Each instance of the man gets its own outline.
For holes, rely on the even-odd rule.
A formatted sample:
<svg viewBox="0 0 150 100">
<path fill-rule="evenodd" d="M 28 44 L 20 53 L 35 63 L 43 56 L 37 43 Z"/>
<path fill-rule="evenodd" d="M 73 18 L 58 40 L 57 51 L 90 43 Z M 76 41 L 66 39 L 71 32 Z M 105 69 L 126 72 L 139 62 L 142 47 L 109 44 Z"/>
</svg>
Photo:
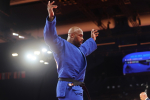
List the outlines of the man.
<svg viewBox="0 0 150 100">
<path fill-rule="evenodd" d="M 140 99 L 143 100 L 150 100 L 145 92 L 141 92 L 143 93 L 140 93 Z"/>
<path fill-rule="evenodd" d="M 87 64 L 85 56 L 87 56 L 95 50 L 96 50 L 97 46 L 95 42 L 97 35 L 98 37 L 98 33 L 96 30 L 92 29 L 91 34 L 91 38 L 90 38 L 82 44 L 83 40 L 83 31 L 78 27 L 74 27 L 70 28 L 68 32 L 68 36 L 67 41 L 58 36 L 56 30 L 56 16 L 54 16 L 53 8 L 57 8 L 57 5 L 52 5 L 54 4 L 54 0 L 51 4 L 49 0 L 47 7 L 47 8 L 49 15 L 46 19 L 46 23 L 44 29 L 44 38 L 46 42 L 49 46 L 51 50 L 52 51 L 57 65 L 57 69 L 58 75 L 59 80 L 57 84 L 57 96 L 59 100 L 83 100 L 83 91 L 81 86 L 83 86 L 84 76 L 85 78 L 85 72 Z"/>
</svg>

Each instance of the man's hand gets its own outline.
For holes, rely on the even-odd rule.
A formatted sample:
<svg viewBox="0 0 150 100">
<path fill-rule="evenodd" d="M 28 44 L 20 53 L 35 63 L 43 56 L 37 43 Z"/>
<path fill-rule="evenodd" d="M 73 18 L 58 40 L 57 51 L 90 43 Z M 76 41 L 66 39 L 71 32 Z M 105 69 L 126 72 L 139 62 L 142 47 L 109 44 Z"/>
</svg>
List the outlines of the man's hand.
<svg viewBox="0 0 150 100">
<path fill-rule="evenodd" d="M 49 0 L 47 7 L 47 8 L 49 15 L 49 21 L 52 21 L 54 16 L 54 13 L 53 8 L 57 8 L 58 6 L 57 5 L 53 5 L 55 1 L 54 0 L 51 4 Z"/>
<path fill-rule="evenodd" d="M 97 36 L 98 36 L 99 33 L 98 30 L 96 30 L 92 29 L 91 34 L 91 38 L 95 39 L 93 40 L 95 41 Z"/>
</svg>

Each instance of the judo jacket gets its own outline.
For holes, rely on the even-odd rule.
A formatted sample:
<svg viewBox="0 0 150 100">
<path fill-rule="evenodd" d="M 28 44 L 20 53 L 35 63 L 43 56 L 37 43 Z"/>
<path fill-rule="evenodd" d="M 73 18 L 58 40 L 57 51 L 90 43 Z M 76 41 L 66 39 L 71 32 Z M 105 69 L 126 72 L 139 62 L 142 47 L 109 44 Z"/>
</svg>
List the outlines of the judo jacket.
<svg viewBox="0 0 150 100">
<path fill-rule="evenodd" d="M 53 53 L 54 58 L 56 62 L 57 68 L 58 78 L 71 78 L 79 81 L 82 82 L 84 81 L 85 74 L 87 63 L 85 55 L 86 56 L 87 56 L 95 50 L 96 50 L 97 46 L 93 38 L 90 38 L 83 43 L 80 47 L 76 47 L 76 46 L 69 42 L 64 39 L 63 39 L 57 35 L 56 26 L 56 18 L 55 16 L 52 22 L 48 21 L 48 19 L 49 17 L 46 18 L 46 23 L 44 29 L 44 39 L 46 43 L 49 47 L 50 49 Z M 58 81 L 57 86 L 57 97 L 64 97 L 65 95 L 66 87 L 68 86 L 68 82 L 66 81 Z M 76 86 L 72 88 L 80 91 L 83 91 L 82 88 Z"/>
</svg>

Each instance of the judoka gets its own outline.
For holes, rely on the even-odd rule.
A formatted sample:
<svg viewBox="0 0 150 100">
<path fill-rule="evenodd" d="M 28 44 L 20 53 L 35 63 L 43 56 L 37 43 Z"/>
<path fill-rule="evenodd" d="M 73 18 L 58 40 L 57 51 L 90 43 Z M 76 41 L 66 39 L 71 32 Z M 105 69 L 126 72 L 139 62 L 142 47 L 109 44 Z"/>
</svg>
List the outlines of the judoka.
<svg viewBox="0 0 150 100">
<path fill-rule="evenodd" d="M 57 65 L 57 70 L 59 81 L 58 79 L 57 87 L 56 92 L 57 90 L 57 96 L 59 100 L 83 100 L 83 91 L 82 87 L 79 86 L 81 85 L 72 85 L 72 80 L 75 81 L 77 81 L 77 83 L 82 83 L 84 80 L 86 68 L 87 64 L 86 57 L 87 56 L 95 50 L 96 50 L 97 46 L 95 42 L 96 38 L 98 35 L 98 34 L 97 30 L 92 29 L 91 34 L 91 38 L 90 38 L 83 43 L 83 31 L 78 27 L 74 27 L 70 28 L 68 32 L 68 36 L 67 40 L 63 39 L 57 35 L 56 26 L 56 16 L 54 15 L 53 8 L 57 8 L 57 5 L 52 5 L 54 4 L 54 0 L 51 4 L 49 0 L 47 7 L 48 12 L 49 16 L 46 19 L 46 23 L 44 29 L 44 39 L 47 45 L 48 43 L 49 47 L 53 53 L 53 55 Z"/>
</svg>

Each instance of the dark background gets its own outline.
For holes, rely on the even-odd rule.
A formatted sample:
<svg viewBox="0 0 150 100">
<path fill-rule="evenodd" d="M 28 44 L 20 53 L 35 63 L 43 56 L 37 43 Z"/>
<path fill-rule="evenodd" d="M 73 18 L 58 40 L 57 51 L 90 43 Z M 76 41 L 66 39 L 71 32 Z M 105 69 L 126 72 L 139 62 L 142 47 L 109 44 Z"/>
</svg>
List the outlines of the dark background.
<svg viewBox="0 0 150 100">
<path fill-rule="evenodd" d="M 150 0 L 74 0 L 60 1 L 56 0 L 56 3 L 59 7 L 59 9 L 55 10 L 57 18 L 57 25 L 62 27 L 66 24 L 70 25 L 70 24 L 78 22 L 83 22 L 92 21 L 99 29 L 99 37 L 97 37 L 96 43 L 99 44 L 114 42 L 114 44 L 108 45 L 98 45 L 97 50 L 87 57 L 88 66 L 86 72 L 85 83 L 90 93 L 92 100 L 139 100 L 139 93 L 146 90 L 146 84 L 149 85 L 149 72 L 145 73 L 136 73 L 125 75 L 123 75 L 123 69 L 122 58 L 126 55 L 130 53 L 146 51 L 150 51 L 150 44 L 142 45 L 140 43 L 146 43 L 150 42 L 150 34 L 149 36 L 150 23 L 148 19 L 146 20 L 148 25 L 144 25 L 142 21 L 145 20 L 139 16 L 148 16 L 150 13 Z M 34 30 L 30 32 L 36 33 L 34 29 L 44 28 L 45 20 L 47 13 L 46 8 L 47 0 L 38 0 L 34 2 L 30 0 L 24 0 L 28 3 L 24 3 L 12 4 L 19 1 L 15 0 L 0 0 L 0 37 L 1 41 L 0 46 L 0 76 L 1 74 L 0 83 L 0 100 L 57 100 L 56 96 L 57 74 L 56 65 L 52 54 L 44 54 L 40 55 L 36 61 L 30 61 L 26 59 L 26 54 L 29 52 L 33 52 L 38 49 L 40 52 L 43 47 L 48 48 L 44 41 L 42 33 L 37 37 L 35 34 L 30 33 L 26 33 L 26 30 Z M 115 27 L 110 30 L 109 25 L 103 25 L 102 20 L 107 18 L 113 18 L 115 22 Z M 21 35 L 25 36 L 25 39 L 19 39 L 13 36 L 12 37 L 12 32 L 16 32 Z M 84 40 L 88 39 L 90 36 L 90 31 L 84 31 Z M 45 60 L 50 64 L 46 65 L 39 63 L 40 58 Z M 22 78 L 18 73 L 25 70 L 25 78 Z M 60 34 L 58 33 L 62 38 L 67 39 L 67 31 L 66 33 Z M 128 45 L 130 44 L 138 44 L 135 46 L 118 47 L 124 45 Z M 12 57 L 12 53 L 16 53 L 20 55 L 17 57 Z M 17 72 L 17 79 L 14 78 L 14 72 Z M 9 71 L 11 74 L 9 80 L 7 74 Z M 133 27 L 128 26 L 129 21 Z M 86 95 L 84 95 L 85 100 L 87 100 Z M 148 88 L 148 97 L 150 92 Z M 68 5 L 70 1 L 71 5 Z"/>
</svg>

